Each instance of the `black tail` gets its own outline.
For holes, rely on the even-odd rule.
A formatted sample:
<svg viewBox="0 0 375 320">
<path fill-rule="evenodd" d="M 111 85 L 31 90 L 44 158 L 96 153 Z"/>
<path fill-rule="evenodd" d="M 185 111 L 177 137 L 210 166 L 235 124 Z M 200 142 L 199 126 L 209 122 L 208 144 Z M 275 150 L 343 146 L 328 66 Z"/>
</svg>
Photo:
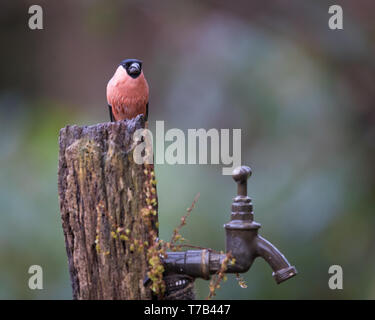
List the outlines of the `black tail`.
<svg viewBox="0 0 375 320">
<path fill-rule="evenodd" d="M 114 118 L 112 110 L 112 106 L 110 105 L 108 105 L 110 118 L 110 121 L 113 122 L 115 121 Z"/>
</svg>

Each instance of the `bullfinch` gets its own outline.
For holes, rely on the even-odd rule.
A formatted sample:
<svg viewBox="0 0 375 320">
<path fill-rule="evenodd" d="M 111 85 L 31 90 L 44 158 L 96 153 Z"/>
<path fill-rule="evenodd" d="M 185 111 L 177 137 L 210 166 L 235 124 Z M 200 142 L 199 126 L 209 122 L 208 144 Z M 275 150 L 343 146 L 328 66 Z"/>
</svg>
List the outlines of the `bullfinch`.
<svg viewBox="0 0 375 320">
<path fill-rule="evenodd" d="M 126 59 L 121 62 L 112 78 L 110 80 L 107 85 L 107 100 L 109 109 L 110 119 L 112 121 L 124 120 L 133 118 L 140 114 L 144 115 L 146 122 L 148 119 L 148 112 L 149 90 L 148 84 L 144 76 L 142 69 L 142 61 L 135 59 Z"/>
</svg>

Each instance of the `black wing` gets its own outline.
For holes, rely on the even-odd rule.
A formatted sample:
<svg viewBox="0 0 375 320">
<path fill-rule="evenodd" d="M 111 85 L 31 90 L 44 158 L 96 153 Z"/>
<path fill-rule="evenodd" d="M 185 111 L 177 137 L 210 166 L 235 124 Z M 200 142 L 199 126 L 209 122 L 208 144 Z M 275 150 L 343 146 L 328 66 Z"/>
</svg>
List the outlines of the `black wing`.
<svg viewBox="0 0 375 320">
<path fill-rule="evenodd" d="M 145 121 L 148 121 L 148 115 L 149 107 L 149 103 L 147 103 L 146 106 L 146 112 L 145 117 Z"/>
</svg>

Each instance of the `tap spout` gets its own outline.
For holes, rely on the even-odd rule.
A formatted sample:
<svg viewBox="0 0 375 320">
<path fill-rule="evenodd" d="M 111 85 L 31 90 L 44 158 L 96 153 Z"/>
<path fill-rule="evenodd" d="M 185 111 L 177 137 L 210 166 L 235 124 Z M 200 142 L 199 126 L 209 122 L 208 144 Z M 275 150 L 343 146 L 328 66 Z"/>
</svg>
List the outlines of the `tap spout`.
<svg viewBox="0 0 375 320">
<path fill-rule="evenodd" d="M 278 284 L 293 277 L 298 273 L 295 267 L 290 265 L 290 264 L 283 254 L 271 243 L 265 239 L 258 235 L 255 239 L 256 256 L 260 256 L 269 264 L 273 271 L 272 275 L 277 283 Z"/>
</svg>

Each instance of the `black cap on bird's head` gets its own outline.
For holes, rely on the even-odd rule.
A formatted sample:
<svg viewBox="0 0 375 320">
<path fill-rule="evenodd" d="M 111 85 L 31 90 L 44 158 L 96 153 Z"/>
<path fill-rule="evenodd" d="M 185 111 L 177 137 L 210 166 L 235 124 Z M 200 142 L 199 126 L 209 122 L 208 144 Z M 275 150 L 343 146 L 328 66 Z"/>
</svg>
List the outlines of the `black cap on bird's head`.
<svg viewBox="0 0 375 320">
<path fill-rule="evenodd" d="M 142 61 L 135 59 L 126 59 L 121 62 L 120 65 L 123 66 L 129 76 L 135 79 L 136 78 L 139 76 L 142 71 Z"/>
</svg>

